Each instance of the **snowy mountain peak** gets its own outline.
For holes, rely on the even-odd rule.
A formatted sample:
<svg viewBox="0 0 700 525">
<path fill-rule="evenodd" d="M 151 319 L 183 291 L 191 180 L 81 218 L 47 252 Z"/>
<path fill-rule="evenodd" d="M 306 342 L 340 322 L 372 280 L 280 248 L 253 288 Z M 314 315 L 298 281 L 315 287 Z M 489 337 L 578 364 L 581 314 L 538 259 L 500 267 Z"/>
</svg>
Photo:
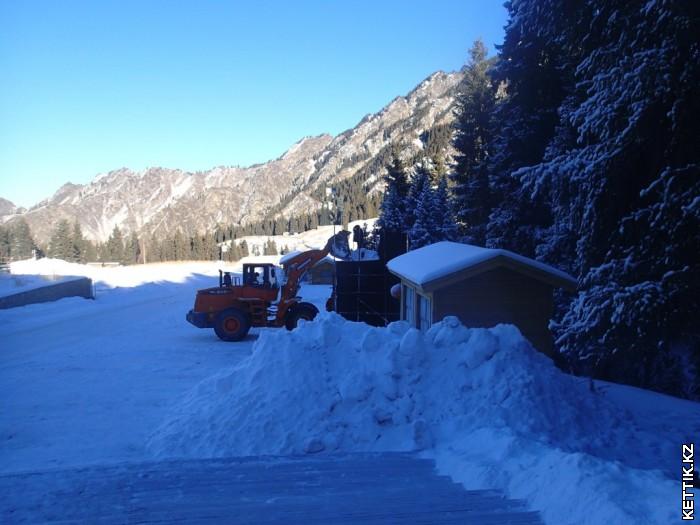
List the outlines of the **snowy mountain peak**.
<svg viewBox="0 0 700 525">
<path fill-rule="evenodd" d="M 23 211 L 23 209 L 18 207 L 12 202 L 6 199 L 0 197 L 0 222 L 7 218 Z"/>
</svg>

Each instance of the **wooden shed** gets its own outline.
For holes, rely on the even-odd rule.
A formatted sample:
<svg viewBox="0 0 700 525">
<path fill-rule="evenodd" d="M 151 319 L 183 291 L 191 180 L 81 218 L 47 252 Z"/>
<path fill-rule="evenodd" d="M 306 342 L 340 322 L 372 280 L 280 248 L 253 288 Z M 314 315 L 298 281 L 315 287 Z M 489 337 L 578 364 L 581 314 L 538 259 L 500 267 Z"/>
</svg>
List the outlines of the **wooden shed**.
<svg viewBox="0 0 700 525">
<path fill-rule="evenodd" d="M 422 331 L 447 316 L 457 316 L 466 327 L 490 327 L 502 323 L 514 324 L 536 348 L 549 356 L 553 356 L 553 339 L 548 327 L 553 311 L 553 291 L 555 287 L 574 292 L 577 283 L 571 276 L 550 266 L 506 250 L 485 248 L 452 242 L 439 242 L 404 254 L 389 261 L 387 265 L 389 271 L 401 279 L 401 318 Z"/>
<path fill-rule="evenodd" d="M 308 271 L 310 284 L 333 284 L 335 261 L 330 257 L 326 257 L 321 260 Z"/>
</svg>

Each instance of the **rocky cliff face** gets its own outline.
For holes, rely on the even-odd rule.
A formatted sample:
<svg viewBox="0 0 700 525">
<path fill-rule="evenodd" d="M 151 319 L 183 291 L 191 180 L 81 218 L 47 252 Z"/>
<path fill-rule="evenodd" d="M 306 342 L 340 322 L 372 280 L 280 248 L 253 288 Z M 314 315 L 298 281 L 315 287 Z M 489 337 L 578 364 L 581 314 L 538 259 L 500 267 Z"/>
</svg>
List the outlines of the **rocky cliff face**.
<svg viewBox="0 0 700 525">
<path fill-rule="evenodd" d="M 18 208 L 15 204 L 8 200 L 0 197 L 0 223 L 2 223 L 4 219 L 8 218 L 11 216 L 24 211 L 22 208 Z"/>
<path fill-rule="evenodd" d="M 456 87 L 461 77 L 459 73 L 438 73 L 432 75 L 404 97 L 398 97 L 376 114 L 367 115 L 357 126 L 334 137 L 327 135 L 303 138 L 278 159 L 245 168 L 217 167 L 207 171 L 193 173 L 175 169 L 152 168 L 142 171 L 134 171 L 124 168 L 99 175 L 91 183 L 84 185 L 66 184 L 51 197 L 23 213 L 38 241 L 46 243 L 56 222 L 63 218 L 79 222 L 85 235 L 93 240 L 105 241 L 116 224 L 125 233 L 136 232 L 140 235 L 154 234 L 160 237 L 179 230 L 186 234 L 213 230 L 217 224 L 242 223 L 262 219 L 274 210 L 285 215 L 309 211 L 321 205 L 314 196 L 319 187 L 346 179 L 368 165 L 377 154 L 393 143 L 402 143 L 405 155 L 415 154 L 425 147 L 425 132 L 437 125 L 451 122 Z M 379 188 L 382 173 L 377 173 L 374 190 Z M 4 207 L 0 201 L 0 216 Z"/>
</svg>

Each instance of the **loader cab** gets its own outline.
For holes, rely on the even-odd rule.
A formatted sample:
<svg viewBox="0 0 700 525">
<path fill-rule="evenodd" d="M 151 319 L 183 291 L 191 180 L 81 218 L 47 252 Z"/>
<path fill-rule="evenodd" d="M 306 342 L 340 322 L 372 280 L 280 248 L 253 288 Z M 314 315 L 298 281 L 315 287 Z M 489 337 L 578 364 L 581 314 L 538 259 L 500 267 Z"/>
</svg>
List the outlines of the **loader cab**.
<svg viewBox="0 0 700 525">
<path fill-rule="evenodd" d="M 260 263 L 256 264 L 243 264 L 243 284 L 249 286 L 254 286 L 270 288 L 275 288 L 279 287 L 278 272 L 273 264 L 265 263 Z"/>
</svg>

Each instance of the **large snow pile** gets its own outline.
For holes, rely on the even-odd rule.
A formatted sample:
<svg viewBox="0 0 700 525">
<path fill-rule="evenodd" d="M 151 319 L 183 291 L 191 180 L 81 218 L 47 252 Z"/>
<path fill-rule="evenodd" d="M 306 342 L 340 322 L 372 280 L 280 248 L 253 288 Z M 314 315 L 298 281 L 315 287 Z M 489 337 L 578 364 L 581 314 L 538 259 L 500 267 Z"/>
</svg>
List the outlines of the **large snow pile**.
<svg viewBox="0 0 700 525">
<path fill-rule="evenodd" d="M 688 437 L 672 430 L 666 422 L 641 422 L 600 393 L 590 392 L 588 383 L 559 372 L 547 357 L 535 352 L 514 326 L 501 325 L 490 329 L 467 329 L 454 318 L 447 318 L 424 334 L 399 321 L 383 329 L 346 321 L 335 314 L 323 314 L 290 333 L 281 330 L 262 332 L 249 357 L 239 365 L 203 381 L 175 406 L 170 417 L 150 439 L 149 449 L 157 457 L 201 457 L 390 450 L 425 450 L 437 458 L 439 466 L 467 485 L 500 487 L 512 495 L 528 499 L 549 521 L 561 523 L 592 523 L 632 516 L 670 518 L 677 489 L 672 477 L 678 468 L 677 448 Z M 596 508 L 585 508 L 579 501 L 597 504 Z M 573 495 L 576 488 L 584 487 L 587 493 Z M 625 482 L 636 488 L 626 493 Z"/>
</svg>

